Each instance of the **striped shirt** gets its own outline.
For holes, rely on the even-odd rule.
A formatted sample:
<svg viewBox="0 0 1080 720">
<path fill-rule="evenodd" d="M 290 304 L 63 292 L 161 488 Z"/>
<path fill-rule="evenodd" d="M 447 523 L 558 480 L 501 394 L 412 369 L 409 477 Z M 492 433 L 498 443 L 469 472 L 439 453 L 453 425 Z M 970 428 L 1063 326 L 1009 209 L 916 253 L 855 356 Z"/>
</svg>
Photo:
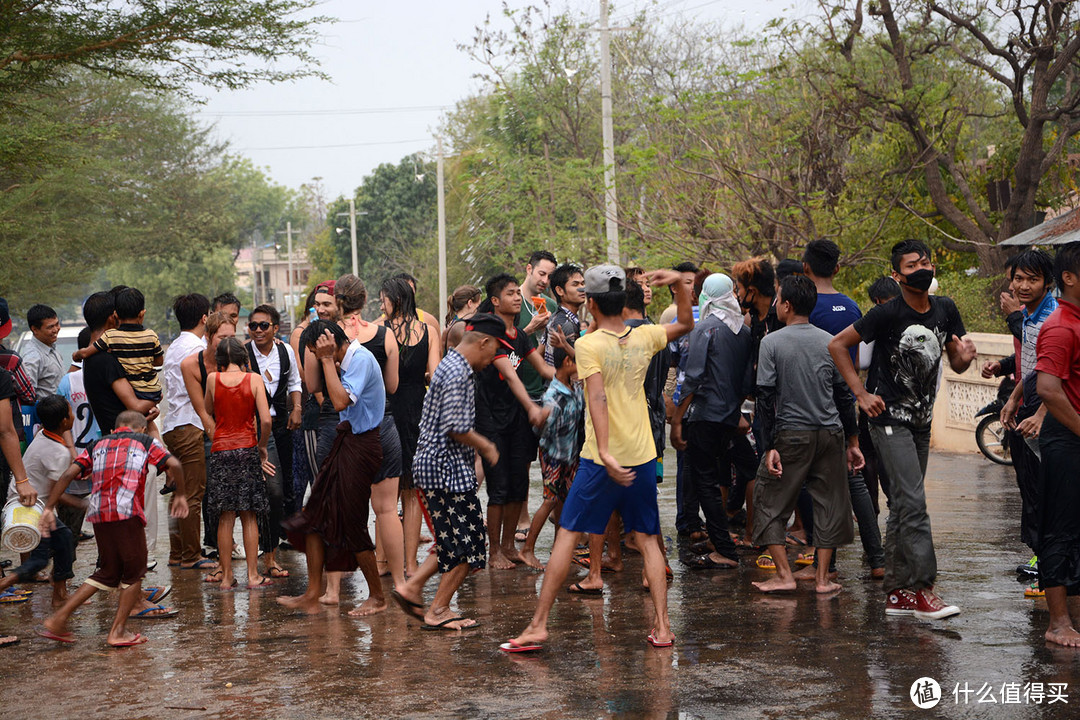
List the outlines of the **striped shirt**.
<svg viewBox="0 0 1080 720">
<path fill-rule="evenodd" d="M 100 352 L 107 352 L 116 357 L 135 391 L 145 393 L 160 393 L 162 389 L 154 363 L 155 359 L 161 356 L 163 352 L 157 334 L 141 325 L 124 323 L 115 329 L 106 330 L 93 345 Z"/>
</svg>

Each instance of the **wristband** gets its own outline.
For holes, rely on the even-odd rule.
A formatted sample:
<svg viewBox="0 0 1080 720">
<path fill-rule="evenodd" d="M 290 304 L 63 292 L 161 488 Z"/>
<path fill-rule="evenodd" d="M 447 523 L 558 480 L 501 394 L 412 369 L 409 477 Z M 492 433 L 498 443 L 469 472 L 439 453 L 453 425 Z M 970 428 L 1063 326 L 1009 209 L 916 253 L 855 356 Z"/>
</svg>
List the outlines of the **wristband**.
<svg viewBox="0 0 1080 720">
<path fill-rule="evenodd" d="M 20 480 L 16 480 L 15 483 L 16 485 L 24 483 L 29 482 L 29 478 L 25 477 L 24 479 Z"/>
</svg>

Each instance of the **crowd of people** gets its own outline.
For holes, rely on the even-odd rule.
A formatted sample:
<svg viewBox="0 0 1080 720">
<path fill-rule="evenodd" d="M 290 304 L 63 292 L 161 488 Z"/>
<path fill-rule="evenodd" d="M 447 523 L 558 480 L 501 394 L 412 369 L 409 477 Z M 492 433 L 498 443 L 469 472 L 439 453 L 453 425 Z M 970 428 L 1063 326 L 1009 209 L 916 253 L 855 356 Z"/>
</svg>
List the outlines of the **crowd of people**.
<svg viewBox="0 0 1080 720">
<path fill-rule="evenodd" d="M 166 348 L 144 323 L 145 299 L 138 289 L 121 286 L 87 298 L 76 354 L 59 357 L 57 312 L 43 304 L 29 307 L 22 356 L 0 345 L 0 476 L 8 502 L 40 507 L 41 542 L 0 584 L 0 603 L 23 603 L 50 563 L 53 611 L 35 631 L 59 643 L 75 642 L 70 615 L 99 590 L 119 591 L 118 609 L 105 641 L 118 648 L 146 642 L 130 621 L 175 616 L 179 610 L 161 604 L 172 587 L 142 585 L 157 562 L 158 492 L 169 497 L 168 566 L 225 590 L 274 588 L 306 554 L 304 592 L 276 598 L 287 608 L 311 614 L 342 602 L 342 579 L 359 568 L 369 593 L 348 615 L 370 616 L 394 603 L 429 631 L 467 631 L 481 622 L 452 610 L 453 596 L 473 571 L 544 570 L 535 612 L 520 634 L 499 646 L 507 653 L 538 652 L 548 640 L 548 615 L 560 594 L 604 594 L 603 570 L 623 571 L 625 553 L 640 554 L 651 622 L 646 641 L 658 648 L 675 644 L 666 607 L 672 577 L 657 502 L 667 441 L 675 449 L 678 558 L 693 571 L 724 572 L 749 561 L 762 571 L 753 585 L 763 593 L 796 592 L 803 580 L 821 597 L 840 592 L 836 555 L 855 539 L 854 515 L 869 576 L 882 583 L 883 613 L 939 620 L 961 612 L 937 593 L 937 561 L 924 489 L 933 409 L 943 361 L 962 374 L 978 355 L 953 300 L 933 293 L 935 264 L 925 243 L 907 239 L 892 247 L 890 272 L 870 285 L 868 313 L 832 284 L 842 264 L 838 245 L 824 238 L 808 243 L 800 260 L 747 259 L 722 274 L 686 262 L 667 270 L 562 264 L 548 251 L 528 257 L 522 279 L 502 273 L 452 292 L 444 321 L 416 306 L 416 278 L 402 273 L 381 283 L 378 317 L 366 317 L 368 289 L 354 274 L 317 284 L 305 301 L 303 318 L 283 341 L 278 309 L 259 304 L 241 327 L 242 304 L 234 295 L 183 294 L 171 307 L 181 332 Z M 1029 596 L 1045 595 L 1051 613 L 1048 641 L 1080 647 L 1065 599 L 1080 588 L 1080 479 L 1068 458 L 1080 445 L 1080 242 L 1057 251 L 1026 250 L 1008 261 L 1010 288 L 1000 299 L 1016 341 L 1016 357 L 982 364 L 983 376 L 1014 375 L 1019 381 L 1003 412 L 1022 500 L 1021 538 L 1036 554 Z M 96 569 L 69 594 L 77 543 L 93 537 L 97 546 Z M 530 472 L 536 462 L 544 491 L 529 514 Z M 549 522 L 557 528 L 546 564 L 536 544 Z M 647 314 L 656 293 L 670 293 L 670 306 L 653 322 Z M 7 303 L 0 298 L 0 340 L 12 331 Z M 238 572 L 235 526 L 239 519 L 246 573 Z M 884 539 L 879 531 L 879 487 L 888 500 Z M 437 591 L 425 602 L 425 585 L 438 573 Z M 567 586 L 573 563 L 589 572 Z"/>
</svg>

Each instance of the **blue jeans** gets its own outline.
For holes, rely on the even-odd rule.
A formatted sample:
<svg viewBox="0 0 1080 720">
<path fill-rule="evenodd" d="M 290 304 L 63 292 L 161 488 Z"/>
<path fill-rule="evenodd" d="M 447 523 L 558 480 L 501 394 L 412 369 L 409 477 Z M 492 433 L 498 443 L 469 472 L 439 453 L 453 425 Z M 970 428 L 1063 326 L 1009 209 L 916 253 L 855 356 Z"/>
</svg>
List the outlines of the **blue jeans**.
<svg viewBox="0 0 1080 720">
<path fill-rule="evenodd" d="M 75 544 L 73 532 L 57 518 L 56 527 L 47 538 L 43 538 L 24 563 L 13 571 L 21 582 L 31 582 L 37 574 L 48 566 L 51 557 L 53 562 L 53 582 L 66 581 L 74 576 L 72 568 L 75 557 Z"/>
</svg>

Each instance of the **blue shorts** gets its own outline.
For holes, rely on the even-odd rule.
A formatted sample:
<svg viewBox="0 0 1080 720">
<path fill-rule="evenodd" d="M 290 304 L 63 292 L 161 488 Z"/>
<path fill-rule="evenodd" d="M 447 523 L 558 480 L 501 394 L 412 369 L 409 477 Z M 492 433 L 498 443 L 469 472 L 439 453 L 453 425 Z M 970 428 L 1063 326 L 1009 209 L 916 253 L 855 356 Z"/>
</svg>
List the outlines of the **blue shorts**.
<svg viewBox="0 0 1080 720">
<path fill-rule="evenodd" d="M 635 480 L 630 487 L 619 485 L 610 478 L 605 467 L 601 464 L 582 458 L 562 510 L 560 525 L 569 531 L 603 534 L 613 512 L 617 510 L 621 515 L 625 531 L 635 531 L 650 535 L 660 535 L 660 528 L 657 501 L 656 460 L 630 468 L 635 474 Z"/>
</svg>

